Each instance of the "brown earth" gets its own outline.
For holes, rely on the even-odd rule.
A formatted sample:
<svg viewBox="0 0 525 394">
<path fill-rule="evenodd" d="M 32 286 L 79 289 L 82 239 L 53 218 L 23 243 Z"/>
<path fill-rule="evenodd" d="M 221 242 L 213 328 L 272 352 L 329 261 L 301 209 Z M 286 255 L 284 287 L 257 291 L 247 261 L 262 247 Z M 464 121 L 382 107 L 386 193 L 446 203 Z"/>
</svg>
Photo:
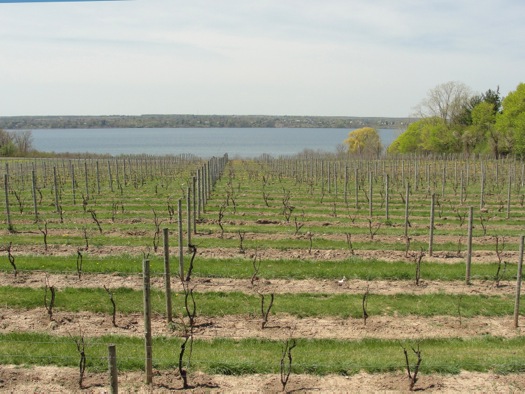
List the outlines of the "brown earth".
<svg viewBox="0 0 525 394">
<path fill-rule="evenodd" d="M 190 391 L 198 393 L 217 393 L 221 392 L 236 393 L 272 393 L 283 392 L 279 375 L 255 375 L 239 376 L 209 375 L 202 373 L 189 374 L 190 390 L 182 390 L 182 381 L 175 371 L 154 372 L 152 385 L 144 385 L 145 376 L 142 372 L 119 373 L 119 392 L 143 394 L 150 393 L 166 393 L 180 391 Z M 104 373 L 94 374 L 87 372 L 84 378 L 83 389 L 78 388 L 78 370 L 74 368 L 60 368 L 52 366 L 36 367 L 0 366 L 0 392 L 7 393 L 33 394 L 40 393 L 82 393 L 103 394 L 110 392 L 108 375 Z M 286 388 L 287 392 L 316 393 L 349 392 L 354 393 L 408 393 L 408 377 L 401 373 L 369 374 L 362 372 L 351 376 L 330 375 L 326 376 L 298 375 L 291 374 Z M 417 391 L 448 393 L 516 393 L 525 391 L 525 374 L 496 375 L 491 373 L 462 372 L 457 375 L 420 375 L 415 387 Z"/>
<path fill-rule="evenodd" d="M 501 281 L 498 287 L 494 281 L 486 281 L 472 280 L 470 285 L 466 285 L 464 281 L 433 281 L 421 280 L 418 287 L 414 281 L 401 280 L 397 281 L 377 280 L 369 281 L 353 279 L 349 280 L 341 278 L 330 280 L 315 280 L 311 279 L 299 280 L 274 279 L 270 280 L 257 279 L 252 286 L 250 279 L 210 278 L 198 277 L 191 280 L 189 285 L 199 292 L 229 292 L 234 291 L 254 294 L 260 292 L 281 294 L 286 293 L 320 293 L 343 294 L 363 294 L 368 287 L 371 294 L 391 295 L 403 293 L 420 295 L 438 293 L 484 295 L 488 296 L 501 295 L 509 296 L 515 294 L 515 283 L 510 281 Z M 105 274 L 83 274 L 80 280 L 76 274 L 48 274 L 44 272 L 19 272 L 16 278 L 12 273 L 0 272 L 0 286 L 8 286 L 30 288 L 38 288 L 45 287 L 46 277 L 49 284 L 59 290 L 65 288 L 100 288 L 105 286 L 111 289 L 124 287 L 139 290 L 143 290 L 143 280 L 141 274 L 131 275 Z M 151 287 L 159 289 L 164 289 L 164 278 L 159 276 L 153 276 L 151 280 Z M 182 291 L 182 285 L 176 278 L 172 278 L 171 287 L 173 291 Z"/>
<path fill-rule="evenodd" d="M 419 317 L 413 316 L 370 316 L 365 325 L 362 319 L 330 317 L 308 318 L 300 318 L 284 314 L 271 315 L 265 328 L 261 329 L 261 316 L 255 313 L 251 315 L 239 315 L 219 317 L 197 317 L 196 322 L 195 338 L 200 339 L 229 338 L 235 339 L 250 338 L 275 339 L 285 339 L 291 336 L 298 338 L 355 340 L 367 338 L 394 339 L 454 338 L 459 337 L 465 338 L 484 335 L 492 335 L 510 338 L 522 335 L 522 328 L 514 329 L 512 317 L 483 317 L 467 318 L 456 316 Z M 144 335 L 144 323 L 142 314 L 116 315 L 117 328 L 112 325 L 112 316 L 100 313 L 80 312 L 54 312 L 51 322 L 44 308 L 25 310 L 3 308 L 0 312 L 0 333 L 21 332 L 38 332 L 56 335 L 78 335 L 81 329 L 86 336 L 93 337 L 112 334 L 117 335 L 138 337 Z M 157 315 L 152 317 L 152 333 L 156 336 L 171 336 L 180 334 L 177 316 L 174 318 L 175 326 L 168 325 L 163 315 Z"/>
<path fill-rule="evenodd" d="M 223 259 L 240 258 L 253 259 L 256 253 L 258 258 L 265 260 L 273 260 L 286 259 L 312 261 L 341 261 L 356 257 L 364 259 L 374 259 L 389 262 L 405 261 L 413 262 L 420 252 L 409 251 L 408 255 L 405 251 L 383 250 L 357 250 L 351 251 L 347 249 L 316 249 L 314 244 L 313 250 L 303 249 L 277 249 L 271 248 L 247 249 L 241 253 L 237 248 L 198 248 L 198 257 Z M 127 255 L 141 260 L 145 254 L 161 256 L 164 254 L 160 248 L 156 254 L 151 248 L 124 246 L 92 246 L 87 250 L 80 250 L 85 258 L 90 256 L 103 257 L 119 255 Z M 13 246 L 11 251 L 14 256 L 27 255 L 62 256 L 70 256 L 75 259 L 79 248 L 71 245 L 64 245 L 52 244 L 45 250 L 43 245 L 19 246 Z M 425 252 L 422 262 L 434 262 L 451 264 L 464 262 L 466 257 L 465 245 L 464 243 L 460 252 L 435 251 L 431 257 Z M 496 253 L 491 250 L 481 250 L 472 252 L 472 263 L 494 263 L 498 261 Z M 500 254 L 503 261 L 518 263 L 519 251 L 505 251 Z M 170 248 L 170 256 L 178 256 L 178 249 Z M 0 248 L 1 253 L 7 255 L 5 248 Z M 378 240 L 378 249 L 382 246 Z M 456 238 L 453 242 L 458 242 Z"/>
</svg>

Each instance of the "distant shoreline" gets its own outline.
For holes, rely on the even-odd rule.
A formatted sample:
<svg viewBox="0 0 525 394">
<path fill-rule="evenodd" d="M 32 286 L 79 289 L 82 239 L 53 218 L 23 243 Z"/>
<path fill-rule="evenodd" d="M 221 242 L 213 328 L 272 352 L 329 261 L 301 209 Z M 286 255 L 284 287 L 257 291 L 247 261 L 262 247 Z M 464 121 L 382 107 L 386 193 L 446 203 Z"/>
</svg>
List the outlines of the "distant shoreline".
<svg viewBox="0 0 525 394">
<path fill-rule="evenodd" d="M 404 129 L 416 118 L 374 117 L 325 116 L 283 116 L 261 115 L 175 115 L 119 115 L 97 116 L 4 116 L 0 117 L 0 128 L 8 130 L 47 129 L 75 129 L 104 128 L 349 128 L 372 127 L 377 128 Z"/>
</svg>

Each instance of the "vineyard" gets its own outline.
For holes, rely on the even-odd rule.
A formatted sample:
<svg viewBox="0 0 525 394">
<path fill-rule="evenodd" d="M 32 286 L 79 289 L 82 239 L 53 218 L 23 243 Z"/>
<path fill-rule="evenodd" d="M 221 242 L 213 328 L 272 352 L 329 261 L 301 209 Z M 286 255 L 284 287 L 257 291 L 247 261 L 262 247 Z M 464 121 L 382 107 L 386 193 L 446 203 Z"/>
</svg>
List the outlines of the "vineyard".
<svg viewBox="0 0 525 394">
<path fill-rule="evenodd" d="M 229 160 L 227 156 L 206 160 L 188 155 L 173 157 L 123 157 L 107 159 L 11 159 L 1 161 L 2 189 L 0 243 L 0 391 L 27 392 L 117 392 L 158 392 L 189 389 L 200 391 L 367 391 L 397 390 L 512 392 L 525 390 L 525 337 L 522 333 L 524 306 L 520 304 L 525 216 L 525 165 L 520 160 L 452 157 L 389 157 L 376 160 L 307 156 Z"/>
</svg>

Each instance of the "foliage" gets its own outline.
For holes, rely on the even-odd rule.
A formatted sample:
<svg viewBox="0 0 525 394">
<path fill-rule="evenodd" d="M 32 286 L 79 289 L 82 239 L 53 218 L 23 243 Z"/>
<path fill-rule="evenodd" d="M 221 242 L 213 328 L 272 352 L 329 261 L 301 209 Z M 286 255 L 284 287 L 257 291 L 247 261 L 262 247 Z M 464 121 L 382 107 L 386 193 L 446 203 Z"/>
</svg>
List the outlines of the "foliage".
<svg viewBox="0 0 525 394">
<path fill-rule="evenodd" d="M 352 154 L 356 154 L 376 157 L 382 152 L 382 147 L 379 135 L 376 129 L 369 127 L 363 127 L 350 132 L 348 138 L 344 142 L 348 147 L 348 152 Z"/>
<path fill-rule="evenodd" d="M 483 94 L 473 95 L 467 86 L 458 82 L 448 82 L 437 86 L 429 91 L 427 96 L 416 109 L 421 119 L 410 125 L 388 148 L 388 153 L 458 153 L 463 152 L 468 154 L 477 153 L 490 153 L 497 159 L 512 153 L 521 156 L 525 155 L 525 84 L 521 83 L 516 90 L 502 100 L 498 86 L 496 90 L 489 89 Z"/>
<path fill-rule="evenodd" d="M 503 109 L 502 113 L 497 115 L 496 128 L 498 132 L 505 137 L 509 145 L 512 143 L 514 153 L 521 156 L 525 155 L 525 84 L 523 83 L 518 85 L 517 89 L 506 96 L 502 103 Z"/>
<path fill-rule="evenodd" d="M 443 153 L 446 152 L 458 152 L 458 147 L 457 140 L 454 135 L 454 129 L 451 129 L 440 117 L 431 117 L 422 119 L 409 125 L 406 131 L 400 135 L 388 149 L 389 153 L 437 152 Z"/>
</svg>

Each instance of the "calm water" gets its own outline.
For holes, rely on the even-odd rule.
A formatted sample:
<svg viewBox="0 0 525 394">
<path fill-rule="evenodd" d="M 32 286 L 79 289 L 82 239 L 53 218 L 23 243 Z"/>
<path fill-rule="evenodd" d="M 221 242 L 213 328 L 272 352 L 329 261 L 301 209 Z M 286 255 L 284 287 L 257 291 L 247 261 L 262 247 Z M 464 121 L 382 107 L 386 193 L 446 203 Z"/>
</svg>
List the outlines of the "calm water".
<svg viewBox="0 0 525 394">
<path fill-rule="evenodd" d="M 243 128 L 135 128 L 133 129 L 59 129 L 33 130 L 33 145 L 36 150 L 52 152 L 93 153 L 118 155 L 123 154 L 177 155 L 184 153 L 206 158 L 227 153 L 232 157 L 253 158 L 267 153 L 274 156 L 295 154 L 307 149 L 328 152 L 335 152 L 337 146 L 347 138 L 350 129 L 309 129 Z M 382 129 L 378 130 L 384 146 L 388 146 L 400 133 L 400 130 Z"/>
</svg>

